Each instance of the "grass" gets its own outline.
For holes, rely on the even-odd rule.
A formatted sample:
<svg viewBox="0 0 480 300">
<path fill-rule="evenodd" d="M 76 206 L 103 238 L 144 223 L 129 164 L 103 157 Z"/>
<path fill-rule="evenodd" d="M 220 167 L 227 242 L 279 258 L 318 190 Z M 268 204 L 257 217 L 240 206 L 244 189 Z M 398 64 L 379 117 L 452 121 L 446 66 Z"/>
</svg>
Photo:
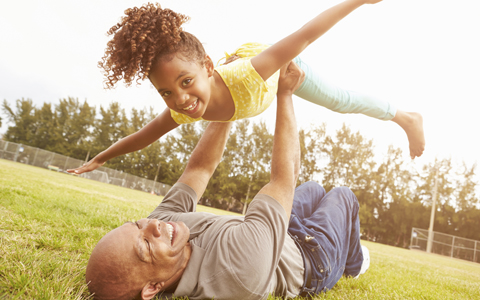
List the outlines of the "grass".
<svg viewBox="0 0 480 300">
<path fill-rule="evenodd" d="M 161 198 L 147 193 L 132 190 L 0 159 L 0 299 L 88 299 L 89 295 L 84 280 L 85 267 L 90 253 L 97 241 L 107 232 L 128 220 L 135 220 L 147 216 L 160 202 Z M 367 242 L 363 242 L 370 250 L 372 262 L 369 271 L 358 279 L 342 278 L 332 290 L 316 299 L 480 299 L 480 265 L 465 261 Z M 224 214 L 228 212 L 200 206 L 198 210 Z"/>
</svg>

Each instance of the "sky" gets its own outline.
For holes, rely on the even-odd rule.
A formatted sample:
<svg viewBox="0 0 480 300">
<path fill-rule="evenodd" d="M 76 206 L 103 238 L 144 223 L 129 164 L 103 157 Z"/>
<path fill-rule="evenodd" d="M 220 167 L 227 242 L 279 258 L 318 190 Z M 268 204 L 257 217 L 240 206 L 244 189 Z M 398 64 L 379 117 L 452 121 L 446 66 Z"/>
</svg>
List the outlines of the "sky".
<svg viewBox="0 0 480 300">
<path fill-rule="evenodd" d="M 465 162 L 470 165 L 479 161 L 480 143 L 477 132 L 480 128 L 480 96 L 478 92 L 480 85 L 480 0 L 385 0 L 375 5 L 364 5 L 348 16 L 304 51 L 300 56 L 325 79 L 344 88 L 370 94 L 386 100 L 402 110 L 419 112 L 423 115 L 426 143 L 424 155 L 412 163 L 419 166 L 432 162 L 437 158 L 451 158 L 455 162 Z M 114 90 L 104 90 L 102 73 L 96 65 L 103 55 L 108 39 L 105 32 L 119 21 L 125 9 L 142 5 L 145 1 L 110 0 L 94 1 L 48 0 L 44 1 L 27 0 L 23 1 L 1 1 L 0 9 L 0 101 L 6 100 L 12 107 L 17 99 L 30 98 L 38 108 L 45 102 L 57 103 L 60 98 L 72 97 L 87 101 L 91 105 L 107 107 L 112 101 L 118 101 L 126 111 L 151 107 L 159 113 L 167 107 L 149 82 L 127 88 L 120 85 Z M 199 37 L 214 62 L 225 56 L 224 51 L 231 52 L 245 42 L 274 43 L 298 29 L 309 20 L 326 9 L 341 2 L 337 0 L 268 1 L 188 0 L 159 2 L 164 7 L 188 15 L 192 19 L 183 28 Z M 297 98 L 294 103 L 298 126 L 304 128 L 326 122 L 328 134 L 334 134 L 345 122 L 353 130 L 374 141 L 376 155 L 385 154 L 389 145 L 401 148 L 408 158 L 408 143 L 405 133 L 393 122 L 381 121 L 360 115 L 341 115 Z M 275 104 L 254 120 L 265 120 L 273 133 L 275 119 Z M 5 115 L 0 111 L 3 121 L 0 133 L 5 133 L 8 125 Z"/>
</svg>

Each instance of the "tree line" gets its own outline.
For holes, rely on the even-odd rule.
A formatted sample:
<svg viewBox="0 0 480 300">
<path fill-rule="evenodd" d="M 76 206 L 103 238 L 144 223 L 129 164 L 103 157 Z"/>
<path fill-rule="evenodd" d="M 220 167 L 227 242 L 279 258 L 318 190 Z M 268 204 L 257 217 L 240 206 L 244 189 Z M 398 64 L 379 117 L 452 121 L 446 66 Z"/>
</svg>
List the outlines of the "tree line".
<svg viewBox="0 0 480 300">
<path fill-rule="evenodd" d="M 480 218 L 479 199 L 477 193 L 476 164 L 454 164 L 450 158 L 438 159 L 425 165 L 418 172 L 405 160 L 401 150 L 390 146 L 387 152 L 379 160 L 374 151 L 374 142 L 345 125 L 333 135 L 327 134 L 325 123 L 306 129 L 299 129 L 301 152 L 301 170 L 298 184 L 313 180 L 323 185 L 327 191 L 337 186 L 348 186 L 355 192 L 360 204 L 360 218 L 362 233 L 369 240 L 402 247 L 409 246 L 411 227 L 427 229 L 429 225 L 433 188 L 437 177 L 437 210 L 433 230 L 480 241 Z M 156 116 L 152 108 L 139 110 L 133 108 L 128 116 L 118 102 L 113 102 L 107 107 L 96 108 L 75 98 L 62 99 L 56 104 L 45 103 L 38 109 L 30 99 L 18 99 L 13 107 L 5 100 L 1 106 L 9 126 L 4 136 L 5 140 L 40 148 L 82 160 L 94 156 L 122 138 L 139 130 Z M 224 155 L 201 200 L 202 204 L 243 213 L 252 198 L 269 180 L 271 151 L 273 144 L 273 136 L 264 122 L 252 123 L 249 119 L 235 122 L 228 140 Z M 112 159 L 105 166 L 149 179 L 154 179 L 160 164 L 157 181 L 173 185 L 182 173 L 195 146 L 208 123 L 201 122 L 181 126 L 171 133 L 142 150 Z"/>
</svg>

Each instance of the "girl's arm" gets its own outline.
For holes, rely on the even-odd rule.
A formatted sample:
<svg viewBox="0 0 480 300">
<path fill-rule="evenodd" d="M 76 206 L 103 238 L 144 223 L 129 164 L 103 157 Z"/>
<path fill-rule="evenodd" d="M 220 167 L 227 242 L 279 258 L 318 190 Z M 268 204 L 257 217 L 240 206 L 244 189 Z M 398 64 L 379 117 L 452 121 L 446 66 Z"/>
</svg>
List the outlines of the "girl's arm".
<svg viewBox="0 0 480 300">
<path fill-rule="evenodd" d="M 80 168 L 66 170 L 71 173 L 80 174 L 94 170 L 101 166 L 108 160 L 115 157 L 142 149 L 156 141 L 165 134 L 179 126 L 173 119 L 168 108 L 158 116 L 137 132 L 130 135 L 118 141 L 108 148 L 100 153 L 87 163 Z"/>
<path fill-rule="evenodd" d="M 251 59 L 252 65 L 261 77 L 266 80 L 284 65 L 288 62 L 292 60 L 297 56 L 309 45 L 325 33 L 337 23 L 350 13 L 364 4 L 374 4 L 382 0 L 347 0 L 326 10 L 310 21 L 297 31 L 281 40 L 270 47 L 255 57 Z"/>
</svg>

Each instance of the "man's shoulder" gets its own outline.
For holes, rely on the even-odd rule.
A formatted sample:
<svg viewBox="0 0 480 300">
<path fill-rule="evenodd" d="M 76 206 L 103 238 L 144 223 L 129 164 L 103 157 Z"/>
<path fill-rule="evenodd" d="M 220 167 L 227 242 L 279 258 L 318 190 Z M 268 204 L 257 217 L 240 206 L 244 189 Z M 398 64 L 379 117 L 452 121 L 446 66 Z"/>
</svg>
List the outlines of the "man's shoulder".
<svg viewBox="0 0 480 300">
<path fill-rule="evenodd" d="M 163 219 L 166 215 L 173 213 L 180 213 L 195 212 L 196 208 L 196 204 L 197 196 L 195 191 L 191 187 L 184 183 L 177 182 L 172 187 L 165 196 L 159 205 L 155 209 L 148 217 L 149 218 Z"/>
<path fill-rule="evenodd" d="M 265 194 L 259 193 L 254 198 L 249 206 L 247 213 L 257 212 L 270 214 L 272 213 L 279 214 L 283 215 L 286 221 L 286 213 L 284 207 L 273 197 L 269 195 Z"/>
</svg>

